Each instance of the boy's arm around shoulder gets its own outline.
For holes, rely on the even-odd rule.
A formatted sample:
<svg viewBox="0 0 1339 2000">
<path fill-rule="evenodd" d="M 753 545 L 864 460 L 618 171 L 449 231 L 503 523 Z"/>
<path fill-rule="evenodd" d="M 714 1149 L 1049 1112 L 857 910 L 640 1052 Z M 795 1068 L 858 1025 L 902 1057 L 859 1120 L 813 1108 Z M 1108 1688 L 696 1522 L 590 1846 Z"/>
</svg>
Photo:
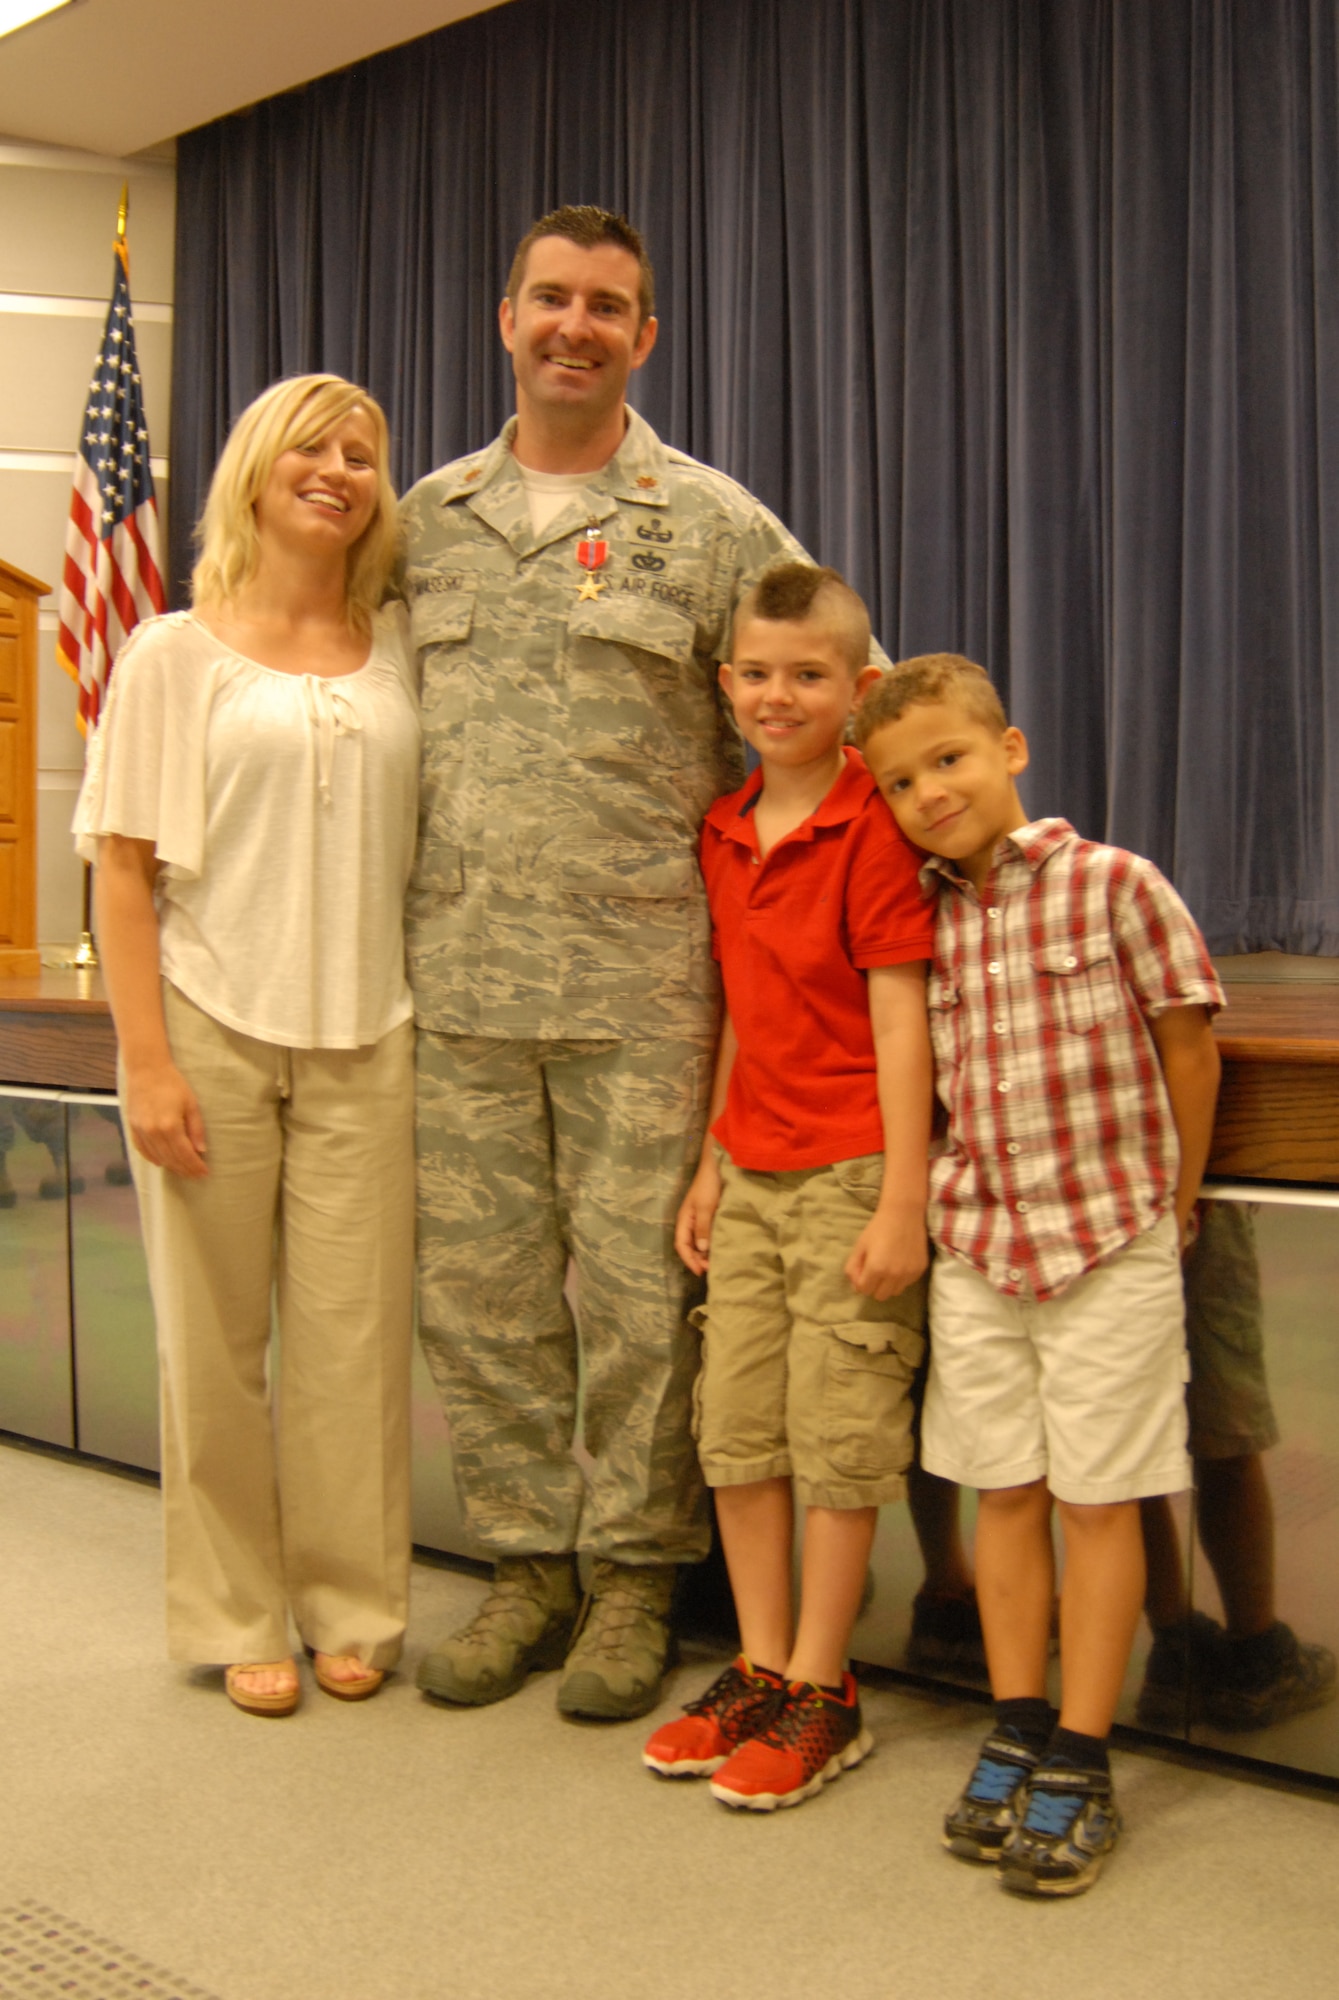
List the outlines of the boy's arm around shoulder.
<svg viewBox="0 0 1339 2000">
<path fill-rule="evenodd" d="M 859 1236 L 844 1269 L 855 1290 L 881 1301 L 893 1297 L 922 1275 L 928 1260 L 926 1221 L 933 1070 L 926 1001 L 927 962 L 921 960 L 870 968 L 867 975 L 880 1107 L 884 1130 L 884 1174 L 876 1212 Z"/>
<path fill-rule="evenodd" d="M 1179 1238 L 1184 1244 L 1187 1225 L 1199 1193 L 1211 1145 L 1221 1065 L 1208 1006 L 1201 1004 L 1171 1006 L 1148 1023 L 1160 1062 L 1179 1142 L 1180 1161 L 1174 1207 Z"/>
</svg>

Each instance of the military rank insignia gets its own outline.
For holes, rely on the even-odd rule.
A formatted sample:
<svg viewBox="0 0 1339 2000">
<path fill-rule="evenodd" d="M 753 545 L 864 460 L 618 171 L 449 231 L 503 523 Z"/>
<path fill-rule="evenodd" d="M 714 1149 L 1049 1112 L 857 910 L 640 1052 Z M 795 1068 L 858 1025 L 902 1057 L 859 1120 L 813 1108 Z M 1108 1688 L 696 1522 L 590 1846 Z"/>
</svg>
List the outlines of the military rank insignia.
<svg viewBox="0 0 1339 2000">
<path fill-rule="evenodd" d="M 576 560 L 585 573 L 578 591 L 578 600 L 597 600 L 606 583 L 595 574 L 606 564 L 609 553 L 609 545 L 600 532 L 597 523 L 591 522 L 576 546 Z"/>
</svg>

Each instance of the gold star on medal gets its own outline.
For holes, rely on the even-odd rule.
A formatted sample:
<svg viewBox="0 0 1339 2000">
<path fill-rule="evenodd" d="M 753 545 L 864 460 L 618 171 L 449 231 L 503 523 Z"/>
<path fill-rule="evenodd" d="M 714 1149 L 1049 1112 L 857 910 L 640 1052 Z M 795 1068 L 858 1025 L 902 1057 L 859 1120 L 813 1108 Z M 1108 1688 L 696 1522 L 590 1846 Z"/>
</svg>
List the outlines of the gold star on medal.
<svg viewBox="0 0 1339 2000">
<path fill-rule="evenodd" d="M 587 573 L 583 579 L 578 591 L 578 601 L 597 601 L 601 592 L 605 587 L 605 582 L 591 573 Z"/>
</svg>

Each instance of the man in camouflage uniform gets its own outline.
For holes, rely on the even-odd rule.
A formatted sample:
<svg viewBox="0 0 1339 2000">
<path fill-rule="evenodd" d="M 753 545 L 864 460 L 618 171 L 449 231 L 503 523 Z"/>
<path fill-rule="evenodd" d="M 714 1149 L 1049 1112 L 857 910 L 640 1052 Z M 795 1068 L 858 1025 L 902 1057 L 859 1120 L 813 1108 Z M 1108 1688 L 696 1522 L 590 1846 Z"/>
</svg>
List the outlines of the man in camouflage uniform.
<svg viewBox="0 0 1339 2000">
<path fill-rule="evenodd" d="M 703 1557 L 708 1535 L 688 1419 L 697 1343 L 685 1320 L 693 1282 L 673 1253 L 673 1224 L 705 1123 L 718 998 L 696 842 L 707 805 L 742 781 L 742 752 L 716 686 L 736 600 L 770 562 L 803 554 L 778 521 L 732 480 L 665 446 L 625 402 L 627 381 L 655 343 L 651 272 L 639 237 L 623 219 L 588 208 L 560 210 L 535 225 L 518 250 L 499 318 L 517 381 L 517 415 L 491 445 L 428 476 L 404 499 L 401 583 L 422 668 L 424 749 L 419 851 L 408 900 L 408 948 L 419 1030 L 420 1319 L 425 1351 L 451 1425 L 457 1479 L 469 1527 L 496 1558 L 494 1586 L 474 1620 L 425 1658 L 418 1684 L 444 1700 L 481 1703 L 513 1693 L 532 1669 L 566 1664 L 557 1699 L 565 1713 L 633 1717 L 655 1705 L 666 1660 L 675 1565 Z M 570 1255 L 575 1265 L 586 1467 L 577 1461 L 578 1339 L 563 1287 Z M 579 1622 L 575 1550 L 594 1556 L 593 1596 Z"/>
</svg>

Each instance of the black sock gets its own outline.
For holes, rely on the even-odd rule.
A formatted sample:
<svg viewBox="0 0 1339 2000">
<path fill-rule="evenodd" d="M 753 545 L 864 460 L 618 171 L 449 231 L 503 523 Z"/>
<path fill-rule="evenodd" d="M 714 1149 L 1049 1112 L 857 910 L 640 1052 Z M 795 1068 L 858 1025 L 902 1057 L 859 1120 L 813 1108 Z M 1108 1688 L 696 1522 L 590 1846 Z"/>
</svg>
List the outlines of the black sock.
<svg viewBox="0 0 1339 2000">
<path fill-rule="evenodd" d="M 1063 1728 L 1057 1725 L 1047 1747 L 1043 1766 L 1056 1766 L 1109 1775 L 1110 1769 L 1106 1737 L 1099 1738 Z"/>
<path fill-rule="evenodd" d="M 1028 1748 L 1040 1754 L 1047 1749 L 1056 1723 L 1056 1713 L 1045 1697 L 1022 1697 L 996 1702 L 996 1721 L 999 1728 L 1010 1727 Z"/>
<path fill-rule="evenodd" d="M 1296 1641 L 1291 1629 L 1276 1620 L 1263 1632 L 1239 1638 L 1226 1634 L 1223 1641 L 1223 1650 L 1230 1677 L 1248 1685 L 1262 1685 L 1277 1675 L 1296 1653 Z"/>
</svg>

